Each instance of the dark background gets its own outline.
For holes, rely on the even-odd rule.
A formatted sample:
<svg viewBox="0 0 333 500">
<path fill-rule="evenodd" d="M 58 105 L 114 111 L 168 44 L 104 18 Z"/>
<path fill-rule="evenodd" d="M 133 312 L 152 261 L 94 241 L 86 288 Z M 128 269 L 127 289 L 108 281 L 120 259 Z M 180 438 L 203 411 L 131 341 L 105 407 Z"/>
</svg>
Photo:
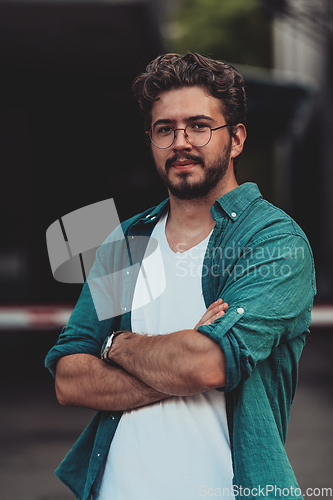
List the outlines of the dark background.
<svg viewBox="0 0 333 500">
<path fill-rule="evenodd" d="M 45 235 L 48 227 L 65 214 L 105 199 L 113 198 L 121 221 L 165 199 L 166 192 L 156 175 L 149 150 L 144 141 L 143 124 L 131 92 L 132 81 L 151 59 L 173 47 L 162 35 L 166 2 L 152 1 L 92 2 L 13 1 L 0 1 L 0 155 L 1 177 L 0 216 L 0 308 L 34 305 L 64 305 L 73 308 L 82 286 L 54 281 L 48 258 Z M 239 166 L 240 181 L 256 181 L 264 196 L 294 217 L 308 235 L 315 256 L 318 280 L 317 305 L 332 303 L 333 291 L 332 123 L 333 60 L 332 38 L 329 34 L 326 70 L 320 92 L 315 93 L 305 85 L 283 82 L 249 67 L 253 60 L 248 48 L 242 60 L 232 60 L 245 76 L 248 99 L 248 139 Z M 56 340 L 60 329 L 43 326 L 37 329 L 14 326 L 10 329 L 0 325 L 0 372 L 2 468 L 0 484 L 5 499 L 12 500 L 68 500 L 74 497 L 53 476 L 53 471 L 90 419 L 93 412 L 77 408 L 63 408 L 55 400 L 52 376 L 43 368 L 44 357 Z M 333 344 L 332 327 L 313 327 L 301 361 L 299 386 L 292 412 L 287 446 L 290 459 L 302 488 L 332 487 L 332 366 Z M 267 22 L 285 7 L 285 2 L 267 1 L 262 3 L 260 23 Z M 287 150 L 282 174 L 277 176 L 277 144 Z M 248 41 L 237 30 L 241 49 Z M 219 53 L 213 49 L 204 54 L 217 57 Z"/>
<path fill-rule="evenodd" d="M 158 2 L 145 1 L 125 2 L 12 2 L 0 2 L 0 65 L 2 75 L 0 83 L 0 155 L 1 173 L 0 222 L 2 230 L 0 245 L 0 304 L 75 302 L 81 286 L 55 282 L 50 269 L 45 240 L 46 230 L 53 222 L 69 212 L 105 199 L 114 198 L 121 221 L 160 202 L 167 195 L 156 174 L 144 137 L 142 120 L 131 92 L 132 81 L 151 59 L 170 48 L 161 35 L 159 28 L 163 14 Z M 327 111 L 332 103 L 332 50 L 327 61 L 326 81 L 320 94 L 314 96 L 308 86 L 283 82 L 241 65 L 248 97 L 248 136 L 243 157 L 240 162 L 240 181 L 256 181 L 264 196 L 291 214 L 308 235 L 316 257 L 318 277 L 318 301 L 331 301 L 333 296 L 332 233 L 333 210 L 329 188 L 331 184 L 331 124 L 327 124 Z M 276 147 L 278 143 L 288 144 L 289 152 L 280 173 L 276 173 Z"/>
</svg>

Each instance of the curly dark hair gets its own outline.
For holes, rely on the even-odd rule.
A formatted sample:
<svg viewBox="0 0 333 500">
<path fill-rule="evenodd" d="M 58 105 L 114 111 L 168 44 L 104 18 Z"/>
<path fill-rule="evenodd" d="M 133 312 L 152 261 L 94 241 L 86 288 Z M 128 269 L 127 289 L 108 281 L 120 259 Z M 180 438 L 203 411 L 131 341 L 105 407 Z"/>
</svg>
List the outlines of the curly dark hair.
<svg viewBox="0 0 333 500">
<path fill-rule="evenodd" d="M 159 56 L 148 65 L 145 72 L 141 74 L 134 80 L 133 87 L 134 94 L 139 103 L 145 123 L 145 129 L 149 131 L 151 124 L 151 111 L 153 103 L 159 100 L 157 96 L 161 91 L 184 87 L 199 86 L 205 86 L 211 95 L 221 100 L 222 110 L 227 122 L 230 135 L 233 135 L 233 126 L 239 123 L 245 124 L 246 111 L 244 81 L 239 72 L 232 66 L 219 61 L 210 59 L 195 53 L 189 53 L 182 55 L 170 53 Z"/>
</svg>

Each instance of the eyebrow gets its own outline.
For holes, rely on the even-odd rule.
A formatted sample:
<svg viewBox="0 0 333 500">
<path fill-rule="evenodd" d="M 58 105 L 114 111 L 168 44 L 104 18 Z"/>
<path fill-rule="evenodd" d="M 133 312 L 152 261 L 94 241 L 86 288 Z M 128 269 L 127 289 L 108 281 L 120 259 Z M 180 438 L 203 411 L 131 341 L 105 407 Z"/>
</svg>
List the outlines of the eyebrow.
<svg viewBox="0 0 333 500">
<path fill-rule="evenodd" d="M 188 122 L 196 121 L 202 119 L 204 119 L 213 122 L 214 120 L 213 118 L 207 115 L 202 114 L 200 115 L 191 116 L 184 119 Z M 174 122 L 176 120 L 166 119 L 159 119 L 151 126 L 154 127 L 160 124 L 170 124 Z"/>
</svg>

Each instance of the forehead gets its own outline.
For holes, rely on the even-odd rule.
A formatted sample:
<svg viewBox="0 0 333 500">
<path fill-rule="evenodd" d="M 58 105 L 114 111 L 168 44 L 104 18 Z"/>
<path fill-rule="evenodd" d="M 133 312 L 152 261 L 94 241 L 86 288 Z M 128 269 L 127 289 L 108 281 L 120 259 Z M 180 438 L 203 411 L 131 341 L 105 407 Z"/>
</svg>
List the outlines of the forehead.
<svg viewBox="0 0 333 500">
<path fill-rule="evenodd" d="M 193 86 L 195 87 L 185 87 L 163 91 L 158 94 L 158 101 L 154 102 L 151 112 L 152 125 L 158 120 L 169 120 L 180 121 L 185 120 L 189 117 L 204 115 L 209 116 L 215 121 L 223 118 L 222 105 L 220 100 L 210 95 L 208 91 L 205 87 Z"/>
</svg>

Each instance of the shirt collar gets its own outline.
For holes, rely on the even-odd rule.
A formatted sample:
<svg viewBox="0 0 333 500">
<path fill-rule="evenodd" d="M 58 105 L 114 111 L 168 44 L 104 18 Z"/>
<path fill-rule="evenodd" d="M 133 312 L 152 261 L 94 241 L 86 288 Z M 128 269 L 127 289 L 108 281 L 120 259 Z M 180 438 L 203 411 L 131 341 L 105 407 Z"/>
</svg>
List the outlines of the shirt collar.
<svg viewBox="0 0 333 500">
<path fill-rule="evenodd" d="M 222 217 L 226 214 L 234 221 L 238 219 L 242 212 L 247 209 L 250 204 L 256 199 L 262 197 L 258 187 L 255 183 L 247 182 L 230 191 L 218 199 L 216 201 L 211 208 L 212 215 L 215 220 Z M 169 209 L 169 199 L 166 199 L 147 214 L 143 218 L 144 223 L 157 221 L 164 212 Z"/>
<path fill-rule="evenodd" d="M 218 199 L 216 201 L 211 208 L 211 212 L 212 216 L 215 220 L 222 217 L 227 214 L 231 220 L 236 221 L 255 199 L 262 197 L 258 187 L 255 183 L 247 182 L 230 191 Z"/>
<path fill-rule="evenodd" d="M 169 210 L 169 199 L 166 199 L 157 206 L 151 210 L 148 214 L 143 217 L 143 222 L 146 223 L 156 221 L 160 218 L 161 215 L 165 213 L 165 211 Z"/>
</svg>

